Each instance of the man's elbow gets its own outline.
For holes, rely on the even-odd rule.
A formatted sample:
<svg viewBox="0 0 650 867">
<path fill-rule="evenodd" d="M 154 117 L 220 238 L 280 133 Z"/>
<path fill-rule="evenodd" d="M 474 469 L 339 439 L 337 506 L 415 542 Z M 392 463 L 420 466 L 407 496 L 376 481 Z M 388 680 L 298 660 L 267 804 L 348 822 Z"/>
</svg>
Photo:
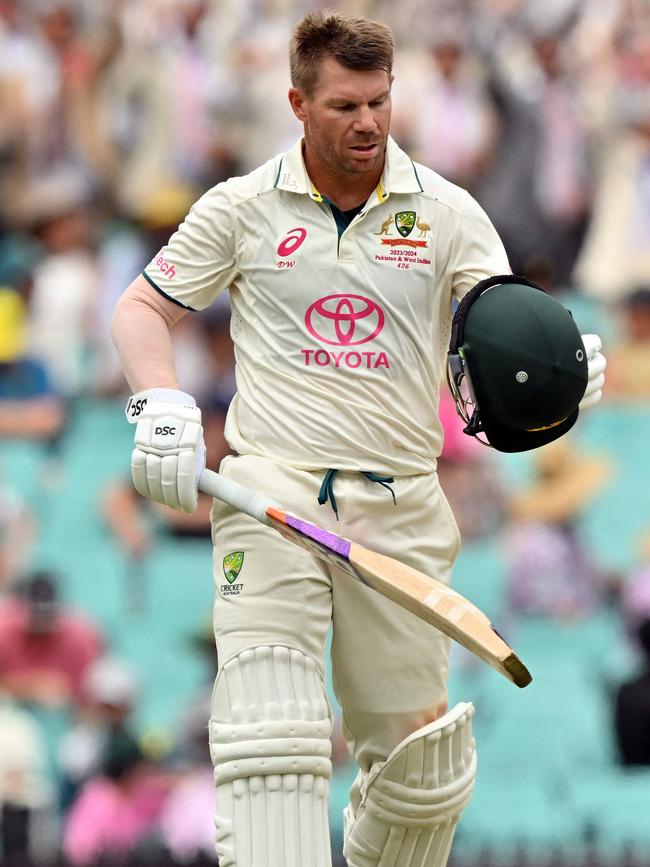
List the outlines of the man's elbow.
<svg viewBox="0 0 650 867">
<path fill-rule="evenodd" d="M 130 305 L 125 292 L 117 301 L 114 308 L 111 320 L 110 331 L 111 338 L 115 346 L 119 346 L 119 339 L 125 324 L 128 320 L 129 316 L 129 307 Z"/>
<path fill-rule="evenodd" d="M 134 324 L 138 319 L 151 322 L 152 317 L 161 320 L 169 330 L 181 318 L 186 314 L 186 310 L 164 297 L 153 288 L 143 276 L 139 275 L 118 299 L 114 308 L 111 323 L 111 336 L 114 344 L 119 348 L 120 337 L 133 328 Z"/>
</svg>

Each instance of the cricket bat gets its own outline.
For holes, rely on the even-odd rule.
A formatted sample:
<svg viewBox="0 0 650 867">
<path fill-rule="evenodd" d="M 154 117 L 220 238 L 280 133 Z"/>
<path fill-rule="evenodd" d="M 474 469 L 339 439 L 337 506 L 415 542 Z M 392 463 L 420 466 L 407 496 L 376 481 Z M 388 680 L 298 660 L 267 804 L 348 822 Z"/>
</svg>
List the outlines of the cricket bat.
<svg viewBox="0 0 650 867">
<path fill-rule="evenodd" d="M 199 489 L 280 532 L 282 536 L 345 572 L 363 584 L 373 589 L 444 633 L 484 661 L 520 688 L 527 686 L 532 680 L 529 671 L 481 610 L 460 594 L 433 578 L 388 556 L 380 554 L 286 511 L 280 505 L 225 477 L 206 469 L 200 477 Z"/>
</svg>

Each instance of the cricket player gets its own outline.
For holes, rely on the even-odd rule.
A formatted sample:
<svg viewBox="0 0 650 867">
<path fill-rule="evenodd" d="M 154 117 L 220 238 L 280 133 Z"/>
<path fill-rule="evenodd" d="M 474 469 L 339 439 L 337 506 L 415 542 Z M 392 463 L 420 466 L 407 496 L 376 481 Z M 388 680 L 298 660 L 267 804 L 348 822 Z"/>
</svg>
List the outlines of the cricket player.
<svg viewBox="0 0 650 867">
<path fill-rule="evenodd" d="M 390 137 L 393 40 L 385 24 L 334 13 L 312 13 L 295 25 L 290 46 L 290 107 L 304 126 L 303 140 L 246 176 L 222 182 L 199 199 L 175 234 L 117 302 L 112 332 L 133 394 L 127 406 L 128 419 L 137 424 L 131 470 L 137 491 L 171 508 L 195 509 L 198 477 L 205 465 L 200 409 L 177 381 L 168 331 L 188 311 L 206 309 L 221 291 L 230 290 L 237 386 L 224 431 L 235 454 L 222 461 L 220 471 L 312 521 L 448 583 L 460 543 L 457 525 L 435 475 L 443 437 L 437 411 L 454 304 L 486 276 L 510 273 L 505 250 L 485 213 L 469 194 L 409 158 Z M 214 625 L 220 665 L 213 693 L 210 740 L 217 789 L 216 848 L 222 867 L 325 867 L 331 863 L 327 810 L 331 717 L 325 693 L 324 646 L 332 623 L 331 664 L 348 746 L 360 769 L 345 814 L 345 854 L 350 867 L 445 867 L 456 824 L 473 788 L 476 767 L 471 703 L 447 709 L 448 641 L 443 635 L 388 600 L 281 538 L 275 531 L 217 501 L 212 512 L 216 595 Z"/>
</svg>

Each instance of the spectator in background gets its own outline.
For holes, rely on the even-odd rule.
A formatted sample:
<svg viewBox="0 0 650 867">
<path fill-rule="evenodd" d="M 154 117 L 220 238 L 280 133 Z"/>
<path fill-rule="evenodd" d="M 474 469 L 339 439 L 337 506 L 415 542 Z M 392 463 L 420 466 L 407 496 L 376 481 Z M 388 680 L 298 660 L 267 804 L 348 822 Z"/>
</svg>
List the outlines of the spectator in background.
<svg viewBox="0 0 650 867">
<path fill-rule="evenodd" d="M 606 394 L 611 397 L 643 402 L 650 400 L 650 285 L 644 285 L 624 297 L 618 306 L 622 316 L 622 334 L 610 352 L 608 363 L 608 381 Z"/>
<path fill-rule="evenodd" d="M 47 770 L 47 753 L 44 736 L 37 724 L 27 712 L 19 707 L 9 695 L 0 690 L 0 847 L 3 865 L 20 865 L 32 863 L 30 859 L 43 860 L 52 856 L 53 841 L 46 829 L 51 820 L 51 812 L 54 806 L 55 794 Z"/>
<path fill-rule="evenodd" d="M 571 63 L 569 44 L 561 30 L 535 32 L 531 41 L 539 90 L 537 98 L 533 100 L 533 110 L 538 113 L 540 138 L 533 175 L 537 202 L 543 219 L 544 237 L 540 239 L 536 254 L 545 253 L 554 264 L 554 279 L 561 286 L 566 286 L 570 281 L 574 265 L 581 246 L 591 205 L 588 172 L 589 152 L 585 122 L 581 113 L 579 84 L 575 67 Z"/>
<path fill-rule="evenodd" d="M 25 223 L 41 243 L 41 256 L 33 271 L 33 282 L 29 300 L 28 336 L 30 354 L 41 361 L 50 373 L 55 388 L 64 398 L 72 399 L 87 390 L 90 323 L 100 277 L 95 252 L 96 216 L 90 204 L 92 191 L 86 179 L 79 171 L 65 168 L 50 172 L 46 176 L 34 178 L 24 191 L 22 207 Z"/>
<path fill-rule="evenodd" d="M 569 22 L 549 21 L 527 22 L 527 44 L 513 52 L 510 38 L 485 47 L 490 89 L 498 122 L 491 152 L 476 188 L 476 193 L 503 238 L 514 273 L 522 273 L 529 257 L 543 255 L 554 267 L 553 282 L 561 286 L 568 284 L 580 249 L 590 206 L 590 189 L 587 171 L 588 145 L 587 131 L 580 110 L 580 84 L 568 50 L 566 35 Z M 520 61 L 519 67 L 512 67 L 513 58 Z"/>
<path fill-rule="evenodd" d="M 0 291 L 0 437 L 16 437 L 53 442 L 63 430 L 65 411 L 63 403 L 51 384 L 47 370 L 42 363 L 30 355 L 27 350 L 27 308 L 24 300 L 14 289 L 3 287 Z"/>
<path fill-rule="evenodd" d="M 451 394 L 446 388 L 440 394 L 439 415 L 444 433 L 443 449 L 438 461 L 438 472 L 441 486 L 448 499 L 463 539 L 474 540 L 484 538 L 501 529 L 506 518 L 506 495 L 493 450 L 486 448 L 475 439 L 463 433 L 464 422 L 459 417 Z M 490 502 L 490 508 L 485 508 L 485 502 Z"/>
<path fill-rule="evenodd" d="M 101 653 L 104 641 L 97 627 L 86 618 L 64 607 L 59 600 L 56 579 L 49 573 L 39 572 L 34 574 L 9 597 L 0 603 L 0 687 L 21 701 L 59 708 L 79 700 L 84 675 L 88 667 Z"/>
<path fill-rule="evenodd" d="M 19 0 L 4 0 L 0 4 L 0 154 L 0 223 L 4 223 L 12 211 L 12 205 L 18 202 L 28 169 L 29 156 L 34 151 L 31 143 L 35 137 L 40 136 L 41 120 L 53 98 L 56 83 L 48 71 L 40 41 L 33 31 L 33 17 Z"/>
<path fill-rule="evenodd" d="M 73 865 L 91 865 L 102 857 L 118 861 L 135 850 L 140 845 L 157 836 L 157 823 L 172 783 L 168 775 L 162 773 L 148 762 L 134 737 L 123 729 L 112 729 L 104 748 L 98 774 L 86 783 L 70 809 L 64 826 L 63 849 L 65 855 Z"/>
<path fill-rule="evenodd" d="M 209 697 L 206 691 L 205 701 L 194 705 L 191 713 L 186 714 L 183 721 L 181 735 L 176 745 L 176 761 L 175 766 L 178 777 L 163 808 L 160 819 L 161 842 L 177 862 L 185 863 L 201 855 L 211 861 L 216 861 L 214 841 L 214 814 L 216 798 L 214 783 L 214 773 L 210 756 L 206 720 L 209 715 Z"/>
<path fill-rule="evenodd" d="M 0 598 L 16 584 L 25 573 L 31 560 L 35 543 L 35 519 L 29 507 L 16 490 L 6 484 L 2 476 L 2 468 L 0 464 Z"/>
<path fill-rule="evenodd" d="M 62 808 L 67 808 L 77 795 L 82 785 L 99 772 L 104 750 L 113 732 L 120 731 L 132 732 L 133 723 L 132 719 L 138 696 L 136 676 L 130 666 L 116 658 L 107 655 L 101 657 L 88 666 L 84 675 L 76 719 L 72 726 L 65 732 L 59 744 L 58 763 L 62 778 Z"/>
<path fill-rule="evenodd" d="M 106 20 L 96 29 L 98 37 L 109 27 L 113 35 L 95 82 L 88 126 L 91 139 L 90 157 L 95 157 L 95 169 L 109 187 L 121 212 L 136 220 L 142 205 L 162 187 L 179 185 L 196 186 L 196 190 L 215 183 L 230 174 L 236 167 L 236 151 L 229 141 L 230 124 L 223 122 L 224 107 L 237 97 L 237 82 L 231 78 L 226 60 L 233 45 L 223 44 L 222 4 L 211 4 L 202 0 L 172 0 L 163 4 L 144 3 L 105 10 Z"/>
<path fill-rule="evenodd" d="M 281 150 L 287 149 L 302 132 L 295 118 L 285 109 L 288 72 L 285 53 L 288 28 L 281 21 L 263 20 L 254 20 L 232 48 L 230 67 L 236 86 L 231 91 L 231 103 L 223 107 L 224 120 L 228 123 L 233 150 L 237 155 L 241 174 L 247 173 L 268 159 L 269 148 L 271 141 Z M 251 127 L 251 120 L 254 116 L 256 125 Z"/>
<path fill-rule="evenodd" d="M 594 209 L 588 232 L 576 266 L 575 283 L 593 298 L 606 302 L 617 302 L 634 287 L 646 283 L 650 272 L 650 61 L 650 22 L 633 21 L 622 38 L 621 56 L 619 62 L 619 76 L 615 91 L 612 123 L 607 128 L 594 187 Z"/>
<path fill-rule="evenodd" d="M 212 614 L 209 614 L 189 637 L 191 645 L 203 661 L 205 678 L 177 720 L 174 729 L 176 734 L 172 755 L 173 768 L 178 775 L 178 779 L 161 815 L 160 826 L 162 844 L 174 858 L 183 863 L 200 856 L 213 862 L 216 858 L 214 843 L 214 813 L 216 794 L 214 786 L 214 774 L 209 750 L 207 721 L 210 715 L 210 705 L 214 679 L 217 671 L 217 653 L 214 640 Z"/>
<path fill-rule="evenodd" d="M 35 136 L 30 148 L 36 176 L 49 167 L 63 165 L 72 161 L 79 162 L 83 159 L 84 123 L 95 67 L 93 46 L 84 27 L 83 5 L 71 0 L 49 0 L 45 3 L 36 3 L 34 17 L 44 71 L 48 76 L 48 86 L 51 90 L 49 102 L 40 119 L 42 123 L 34 126 Z"/>
<path fill-rule="evenodd" d="M 394 132 L 397 138 L 407 142 L 415 160 L 429 166 L 450 180 L 471 190 L 490 150 L 495 131 L 495 119 L 486 86 L 484 73 L 471 47 L 467 30 L 461 20 L 443 20 L 431 24 L 431 35 L 425 52 L 408 52 L 396 82 Z M 418 111 L 412 111 L 412 93 L 417 93 Z"/>
<path fill-rule="evenodd" d="M 601 600 L 603 577 L 580 533 L 580 519 L 586 507 L 601 490 L 609 474 L 609 464 L 600 456 L 586 456 L 579 453 L 566 436 L 538 450 L 535 456 L 534 478 L 531 484 L 512 497 L 509 510 L 511 521 L 504 538 L 508 589 L 511 609 L 517 613 L 547 616 L 563 619 L 579 617 L 592 612 Z"/>
<path fill-rule="evenodd" d="M 623 622 L 634 644 L 636 643 L 637 629 L 644 620 L 650 620 L 650 535 L 646 534 L 639 541 L 640 560 L 629 576 L 618 586 L 618 601 Z"/>
<path fill-rule="evenodd" d="M 628 766 L 641 765 L 650 767 L 650 619 L 645 618 L 638 623 L 635 630 L 638 648 L 641 656 L 641 673 L 619 685 L 614 704 L 614 728 L 621 764 Z"/>
<path fill-rule="evenodd" d="M 70 0 L 49 0 L 45 3 L 19 4 L 9 3 L 8 27 L 3 35 L 2 53 L 4 62 L 0 61 L 0 95 L 4 90 L 12 96 L 8 101 L 11 134 L 8 138 L 4 164 L 0 166 L 0 187 L 4 195 L 0 210 L 12 220 L 17 216 L 25 186 L 51 172 L 72 165 L 91 172 L 92 159 L 88 155 L 88 116 L 92 91 L 98 64 L 96 47 L 86 27 L 84 5 Z"/>
</svg>

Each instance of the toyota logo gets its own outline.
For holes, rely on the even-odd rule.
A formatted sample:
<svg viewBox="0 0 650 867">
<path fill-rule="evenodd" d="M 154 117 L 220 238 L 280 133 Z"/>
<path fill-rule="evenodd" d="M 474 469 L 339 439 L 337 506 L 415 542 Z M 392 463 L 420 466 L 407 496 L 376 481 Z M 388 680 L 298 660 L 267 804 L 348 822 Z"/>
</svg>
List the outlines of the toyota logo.
<svg viewBox="0 0 650 867">
<path fill-rule="evenodd" d="M 385 319 L 382 309 L 373 301 L 363 296 L 345 293 L 326 296 L 316 301 L 308 309 L 305 316 L 305 324 L 311 335 L 323 343 L 338 346 L 353 346 L 368 342 L 377 336 L 383 328 Z"/>
</svg>

